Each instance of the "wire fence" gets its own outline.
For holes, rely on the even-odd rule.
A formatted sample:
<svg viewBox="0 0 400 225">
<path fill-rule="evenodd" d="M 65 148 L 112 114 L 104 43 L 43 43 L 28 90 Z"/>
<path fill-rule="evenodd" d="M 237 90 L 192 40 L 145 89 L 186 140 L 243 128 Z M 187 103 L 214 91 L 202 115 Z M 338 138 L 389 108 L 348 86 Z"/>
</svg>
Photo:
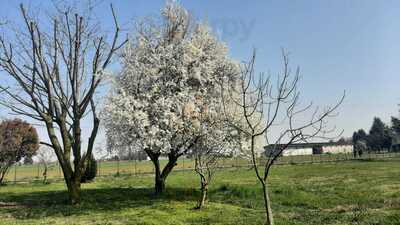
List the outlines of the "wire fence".
<svg viewBox="0 0 400 225">
<path fill-rule="evenodd" d="M 400 157 L 400 153 L 388 152 L 384 152 L 380 153 L 367 153 L 357 157 L 352 154 L 321 154 L 311 155 L 285 156 L 278 158 L 275 164 L 278 165 L 292 165 L 299 164 L 322 163 L 355 160 L 367 160 Z M 97 161 L 97 176 L 137 175 L 154 174 L 154 168 L 151 161 L 127 160 L 123 161 Z M 9 171 L 5 178 L 5 183 L 16 183 L 38 181 L 43 180 L 44 165 L 40 164 L 24 165 L 15 164 Z M 241 168 L 245 167 L 249 168 L 253 167 L 250 161 L 242 158 L 222 158 L 219 163 L 219 168 Z M 47 175 L 47 179 L 52 180 L 62 179 L 63 177 L 62 170 L 58 163 L 53 163 L 48 166 Z M 194 161 L 187 158 L 180 158 L 174 170 L 175 171 L 187 171 L 194 170 Z M 167 163 L 167 160 L 160 160 L 161 167 Z M 261 158 L 259 163 L 263 163 Z"/>
</svg>

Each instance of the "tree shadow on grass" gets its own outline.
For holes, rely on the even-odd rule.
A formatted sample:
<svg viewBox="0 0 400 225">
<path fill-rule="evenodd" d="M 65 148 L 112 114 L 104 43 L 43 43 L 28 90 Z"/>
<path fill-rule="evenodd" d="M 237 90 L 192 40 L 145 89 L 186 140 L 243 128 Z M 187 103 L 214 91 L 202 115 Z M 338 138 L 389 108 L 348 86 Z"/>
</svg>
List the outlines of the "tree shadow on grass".
<svg viewBox="0 0 400 225">
<path fill-rule="evenodd" d="M 196 201 L 200 194 L 197 190 L 184 188 L 168 188 L 164 194 L 155 196 L 153 188 L 133 188 L 117 188 L 85 189 L 82 190 L 82 203 L 78 206 L 72 206 L 68 204 L 68 196 L 66 191 L 42 191 L 26 193 L 3 193 L 0 197 L 0 202 L 5 203 L 4 207 L 0 207 L 0 212 L 11 214 L 15 219 L 37 219 L 45 217 L 52 217 L 78 215 L 87 215 L 95 213 L 119 211 L 127 208 L 152 207 L 163 202 L 174 201 Z"/>
</svg>

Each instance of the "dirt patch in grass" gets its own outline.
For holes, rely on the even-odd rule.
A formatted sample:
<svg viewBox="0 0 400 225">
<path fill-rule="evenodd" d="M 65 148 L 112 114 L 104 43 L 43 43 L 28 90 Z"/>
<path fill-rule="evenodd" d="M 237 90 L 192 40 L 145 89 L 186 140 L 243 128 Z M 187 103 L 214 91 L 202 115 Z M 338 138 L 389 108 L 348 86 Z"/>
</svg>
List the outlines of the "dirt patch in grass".
<svg viewBox="0 0 400 225">
<path fill-rule="evenodd" d="M 392 194 L 397 194 L 399 189 L 400 189 L 400 184 L 383 184 L 385 185 L 380 185 L 379 188 L 384 195 L 389 196 L 394 195 Z"/>
<path fill-rule="evenodd" d="M 29 206 L 22 205 L 15 202 L 0 202 L 0 208 L 26 208 Z"/>
<path fill-rule="evenodd" d="M 388 199 L 384 201 L 384 207 L 387 208 L 396 208 L 400 209 L 400 198 L 396 198 L 392 199 Z"/>
<path fill-rule="evenodd" d="M 322 209 L 322 211 L 327 212 L 339 213 L 343 213 L 355 211 L 359 211 L 361 207 L 358 205 L 338 205 L 334 208 Z"/>
</svg>

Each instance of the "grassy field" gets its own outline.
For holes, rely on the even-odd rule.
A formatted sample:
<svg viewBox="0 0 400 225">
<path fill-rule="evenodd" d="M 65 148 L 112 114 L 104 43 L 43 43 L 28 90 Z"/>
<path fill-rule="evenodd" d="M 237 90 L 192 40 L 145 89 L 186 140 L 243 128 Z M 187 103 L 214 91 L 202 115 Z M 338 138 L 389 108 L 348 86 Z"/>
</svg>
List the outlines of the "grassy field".
<svg viewBox="0 0 400 225">
<path fill-rule="evenodd" d="M 193 209 L 199 196 L 198 179 L 193 172 L 174 172 L 167 180 L 167 193 L 160 197 L 154 197 L 152 188 L 153 176 L 130 176 L 132 175 L 102 177 L 91 183 L 83 185 L 83 203 L 78 207 L 72 207 L 65 204 L 67 197 L 64 184 L 60 181 L 47 185 L 39 183 L 11 184 L 0 187 L 0 224 L 158 224 L 262 224 L 264 216 L 260 189 L 252 171 L 244 168 L 220 171 L 216 176 L 210 190 L 210 200 L 206 208 L 200 211 Z M 273 169 L 271 180 L 273 207 L 277 224 L 400 224 L 400 158 L 340 162 L 334 163 L 278 166 Z"/>
<path fill-rule="evenodd" d="M 146 174 L 153 173 L 153 164 L 149 161 L 135 161 L 104 161 L 98 162 L 98 176 L 108 175 L 123 174 L 127 175 Z M 37 179 L 41 179 L 43 171 L 43 165 L 37 164 L 32 165 L 16 165 L 11 168 L 5 179 L 8 183 L 16 181 L 23 181 L 21 182 L 31 181 Z M 317 162 L 351 160 L 353 156 L 352 154 L 337 154 L 333 155 L 323 154 L 318 155 L 290 156 L 280 157 L 276 163 L 283 164 L 293 164 Z M 221 159 L 220 165 L 224 167 L 247 167 L 249 163 L 247 160 L 234 158 Z M 49 166 L 47 176 L 51 179 L 57 178 L 62 179 L 62 172 L 58 164 L 54 163 Z M 189 159 L 180 158 L 178 164 L 175 168 L 175 170 L 189 170 L 194 168 L 194 162 Z M 390 157 L 400 157 L 400 153 L 387 153 L 383 154 L 364 154 L 363 159 Z M 166 160 L 161 160 L 160 162 L 162 166 L 166 164 Z"/>
</svg>

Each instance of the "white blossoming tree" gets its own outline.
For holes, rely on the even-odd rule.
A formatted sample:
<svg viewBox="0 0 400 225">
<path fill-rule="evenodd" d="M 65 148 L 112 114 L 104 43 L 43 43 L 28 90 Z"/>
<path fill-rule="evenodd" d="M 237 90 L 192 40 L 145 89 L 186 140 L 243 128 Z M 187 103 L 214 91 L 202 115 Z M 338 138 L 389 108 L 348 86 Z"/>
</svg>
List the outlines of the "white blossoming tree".
<svg viewBox="0 0 400 225">
<path fill-rule="evenodd" d="M 104 108 L 104 122 L 108 139 L 112 139 L 114 142 L 138 145 L 144 150 L 154 164 L 155 170 L 155 187 L 156 193 L 161 193 L 165 188 L 165 182 L 167 177 L 176 165 L 178 158 L 192 150 L 197 142 L 204 134 L 201 128 L 203 121 L 200 115 L 204 113 L 213 114 L 221 103 L 221 91 L 224 86 L 231 83 L 237 75 L 238 67 L 236 63 L 229 59 L 226 47 L 214 37 L 206 25 L 199 23 L 191 23 L 188 12 L 175 2 L 169 2 L 162 11 L 162 22 L 158 24 L 148 20 L 138 26 L 135 37 L 128 44 L 122 57 L 123 71 L 114 82 L 115 88 Z M 160 156 L 168 156 L 168 163 L 162 169 L 159 160 Z"/>
</svg>

